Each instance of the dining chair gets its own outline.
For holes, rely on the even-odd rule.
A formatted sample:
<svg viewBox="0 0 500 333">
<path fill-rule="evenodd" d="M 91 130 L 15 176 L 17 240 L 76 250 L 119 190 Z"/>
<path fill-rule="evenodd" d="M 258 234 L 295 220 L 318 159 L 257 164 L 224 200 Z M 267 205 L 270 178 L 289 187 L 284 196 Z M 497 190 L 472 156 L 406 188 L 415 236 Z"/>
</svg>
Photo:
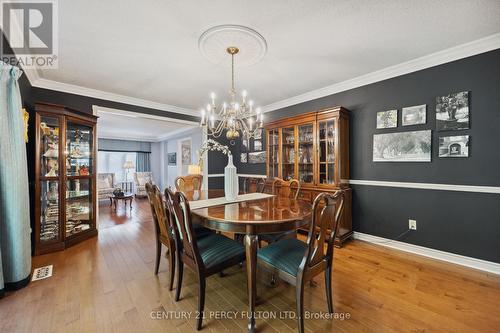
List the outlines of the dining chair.
<svg viewBox="0 0 500 333">
<path fill-rule="evenodd" d="M 169 279 L 169 290 L 173 289 L 175 266 L 175 257 L 176 249 L 173 231 L 172 218 L 170 213 L 165 210 L 165 208 L 161 192 L 158 187 L 150 182 L 146 182 L 145 186 L 150 205 L 155 227 L 156 247 L 156 251 L 155 268 L 154 272 L 156 276 L 159 270 L 159 266 L 161 255 L 162 244 L 167 246 Z"/>
<path fill-rule="evenodd" d="M 263 178 L 247 177 L 243 179 L 243 191 L 245 194 L 248 193 L 254 193 L 258 192 L 259 193 L 263 193 L 265 186 L 265 181 Z"/>
<path fill-rule="evenodd" d="M 327 304 L 329 313 L 333 313 L 332 276 L 334 240 L 338 231 L 340 219 L 344 209 L 344 192 L 340 190 L 333 194 L 329 193 L 320 193 L 313 202 L 312 220 L 310 224 L 306 243 L 296 239 L 283 239 L 258 250 L 258 264 L 265 269 L 270 271 L 289 283 L 296 286 L 296 316 L 298 320 L 299 333 L 304 333 L 304 286 L 306 281 L 310 281 L 313 277 L 323 272 L 325 273 L 325 283 Z M 332 231 L 327 235 L 328 230 Z"/>
<path fill-rule="evenodd" d="M 279 178 L 275 178 L 272 183 L 272 194 L 282 197 L 289 198 L 297 200 L 301 189 L 301 183 L 296 179 L 292 179 L 288 181 Z M 259 235 L 259 245 L 262 240 L 269 244 L 277 241 L 280 239 L 287 237 L 291 237 L 295 235 L 297 231 L 289 231 L 289 232 L 269 234 L 265 234 Z"/>
<path fill-rule="evenodd" d="M 291 179 L 287 181 L 279 178 L 275 178 L 272 183 L 272 193 L 281 197 L 297 199 L 301 190 L 301 186 L 300 182 L 296 179 Z"/>
<path fill-rule="evenodd" d="M 201 238 L 197 237 L 192 221 L 190 208 L 188 200 L 182 192 L 178 191 L 174 194 L 171 190 L 165 189 L 165 196 L 170 198 L 166 201 L 172 203 L 176 221 L 174 228 L 174 232 L 178 250 L 177 287 L 175 297 L 176 302 L 180 299 L 183 275 L 184 264 L 190 268 L 197 274 L 198 282 L 198 309 L 197 330 L 201 329 L 202 325 L 205 297 L 206 278 L 227 268 L 245 261 L 245 249 L 241 244 L 220 234 L 213 233 Z"/>
<path fill-rule="evenodd" d="M 201 175 L 188 175 L 186 176 L 180 176 L 175 179 L 174 183 L 177 190 L 184 193 L 192 191 L 200 191 L 202 186 L 203 176 Z"/>
</svg>

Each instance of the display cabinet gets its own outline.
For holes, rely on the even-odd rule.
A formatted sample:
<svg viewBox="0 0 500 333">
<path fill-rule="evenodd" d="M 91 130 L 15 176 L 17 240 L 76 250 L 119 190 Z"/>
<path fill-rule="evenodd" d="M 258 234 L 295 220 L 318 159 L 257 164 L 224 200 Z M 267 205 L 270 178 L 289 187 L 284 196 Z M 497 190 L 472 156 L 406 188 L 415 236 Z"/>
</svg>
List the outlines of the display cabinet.
<svg viewBox="0 0 500 333">
<path fill-rule="evenodd" d="M 299 197 L 312 203 L 317 195 L 322 192 L 333 192 L 339 189 L 345 190 L 346 196 L 344 213 L 342 217 L 338 235 L 335 244 L 340 247 L 343 242 L 352 236 L 351 202 L 352 198 L 351 191 L 348 184 L 349 174 L 349 111 L 341 107 L 327 109 L 308 113 L 268 123 L 266 127 L 267 162 L 267 176 L 269 182 L 276 177 L 287 180 L 296 179 L 300 181 L 301 187 Z"/>
<path fill-rule="evenodd" d="M 35 154 L 35 211 L 34 218 L 35 246 L 34 253 L 38 255 L 59 250 L 93 236 L 97 235 L 96 222 L 96 173 L 95 166 L 96 152 L 95 148 L 96 144 L 95 129 L 97 117 L 79 112 L 62 106 L 40 103 L 36 103 L 35 108 L 36 113 L 35 126 L 36 143 Z"/>
</svg>

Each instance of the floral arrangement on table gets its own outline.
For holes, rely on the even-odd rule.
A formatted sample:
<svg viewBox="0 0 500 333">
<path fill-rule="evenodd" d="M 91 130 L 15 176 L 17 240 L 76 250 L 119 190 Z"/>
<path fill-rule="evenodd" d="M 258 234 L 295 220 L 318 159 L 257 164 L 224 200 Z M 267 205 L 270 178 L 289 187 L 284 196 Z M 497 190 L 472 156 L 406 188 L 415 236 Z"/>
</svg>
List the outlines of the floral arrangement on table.
<svg viewBox="0 0 500 333">
<path fill-rule="evenodd" d="M 203 168 L 203 155 L 209 151 L 219 151 L 223 153 L 225 155 L 229 156 L 231 155 L 231 151 L 229 150 L 228 146 L 224 145 L 212 139 L 208 139 L 208 140 L 204 142 L 201 148 L 197 151 L 198 159 L 198 165 L 200 166 L 200 170 L 204 169 Z"/>
</svg>

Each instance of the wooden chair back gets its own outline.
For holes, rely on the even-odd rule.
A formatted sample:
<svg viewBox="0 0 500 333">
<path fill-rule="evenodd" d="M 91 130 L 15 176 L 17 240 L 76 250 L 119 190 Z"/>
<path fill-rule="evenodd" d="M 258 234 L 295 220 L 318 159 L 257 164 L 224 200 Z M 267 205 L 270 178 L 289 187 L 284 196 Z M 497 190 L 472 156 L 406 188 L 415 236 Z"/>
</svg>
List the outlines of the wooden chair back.
<svg viewBox="0 0 500 333">
<path fill-rule="evenodd" d="M 246 193 L 254 193 L 258 192 L 259 193 L 263 193 L 264 191 L 265 185 L 265 181 L 263 178 L 247 177 L 243 179 L 243 192 Z"/>
<path fill-rule="evenodd" d="M 282 179 L 276 178 L 272 184 L 272 192 L 273 194 L 281 197 L 297 199 L 299 195 L 301 188 L 301 184 L 297 179 L 293 179 L 286 181 Z"/>
<path fill-rule="evenodd" d="M 185 176 L 180 176 L 175 179 L 175 186 L 177 190 L 184 193 L 189 192 L 196 191 L 200 191 L 202 186 L 203 176 L 201 175 L 189 175 Z"/>
<path fill-rule="evenodd" d="M 161 192 L 158 187 L 149 182 L 145 184 L 146 189 L 148 198 L 151 208 L 153 219 L 155 223 L 155 229 L 158 236 L 159 234 L 161 239 L 165 241 L 173 241 L 172 234 L 168 231 L 172 228 L 172 223 L 170 214 L 165 209 Z"/>
<path fill-rule="evenodd" d="M 182 192 L 178 191 L 174 194 L 168 187 L 165 191 L 165 195 L 167 198 L 166 202 L 172 210 L 175 221 L 174 228 L 174 234 L 179 245 L 182 245 L 183 262 L 189 266 L 200 271 L 204 270 L 204 266 L 198 249 L 195 235 L 191 218 L 189 202 L 185 195 Z"/>
<path fill-rule="evenodd" d="M 322 193 L 317 196 L 313 204 L 312 220 L 310 225 L 307 242 L 308 246 L 304 257 L 299 268 L 299 274 L 309 271 L 310 275 L 314 276 L 318 273 L 325 270 L 327 266 L 332 264 L 333 256 L 334 242 L 339 226 L 344 207 L 344 191 L 340 190 L 333 194 L 329 193 Z M 328 236 L 328 230 L 331 230 Z M 325 252 L 325 244 L 327 245 Z"/>
</svg>

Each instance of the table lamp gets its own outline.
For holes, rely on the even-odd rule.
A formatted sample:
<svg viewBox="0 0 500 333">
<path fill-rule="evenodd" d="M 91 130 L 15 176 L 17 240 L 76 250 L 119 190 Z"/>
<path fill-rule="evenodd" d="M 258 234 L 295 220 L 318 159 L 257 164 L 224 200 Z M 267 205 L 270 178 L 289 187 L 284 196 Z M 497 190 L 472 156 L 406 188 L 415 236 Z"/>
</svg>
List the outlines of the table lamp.
<svg viewBox="0 0 500 333">
<path fill-rule="evenodd" d="M 126 179 L 124 180 L 128 181 L 128 173 L 130 169 L 134 169 L 135 167 L 134 163 L 131 161 L 126 161 L 123 166 L 123 167 L 126 171 Z"/>
</svg>

